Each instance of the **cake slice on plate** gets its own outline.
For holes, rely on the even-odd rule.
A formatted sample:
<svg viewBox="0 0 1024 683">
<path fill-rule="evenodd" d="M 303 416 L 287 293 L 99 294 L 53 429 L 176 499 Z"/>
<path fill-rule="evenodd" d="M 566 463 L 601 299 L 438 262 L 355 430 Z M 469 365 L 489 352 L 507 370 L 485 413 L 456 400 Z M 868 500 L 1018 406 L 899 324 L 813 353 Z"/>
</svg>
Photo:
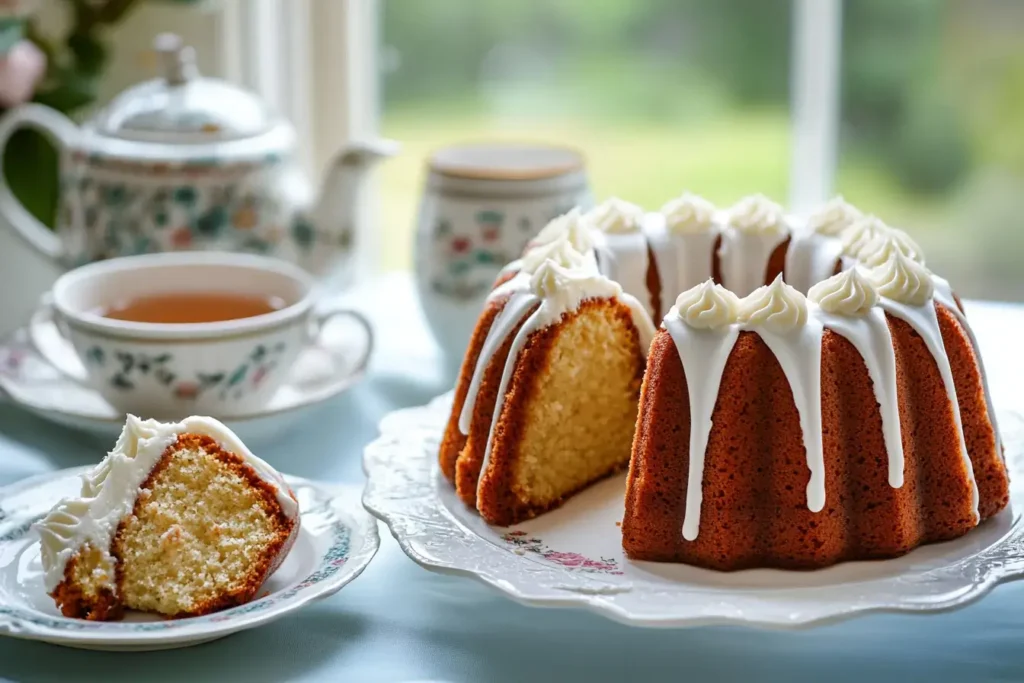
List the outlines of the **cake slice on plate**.
<svg viewBox="0 0 1024 683">
<path fill-rule="evenodd" d="M 159 613 L 171 617 L 197 616 L 247 602 L 284 560 L 300 528 L 298 502 L 279 473 L 251 453 L 225 425 L 209 417 L 190 417 L 178 423 L 162 423 L 130 416 L 112 452 L 83 478 L 80 496 L 62 500 L 37 524 L 46 589 L 65 616 L 97 620 L 117 619 L 125 608 Z"/>
</svg>

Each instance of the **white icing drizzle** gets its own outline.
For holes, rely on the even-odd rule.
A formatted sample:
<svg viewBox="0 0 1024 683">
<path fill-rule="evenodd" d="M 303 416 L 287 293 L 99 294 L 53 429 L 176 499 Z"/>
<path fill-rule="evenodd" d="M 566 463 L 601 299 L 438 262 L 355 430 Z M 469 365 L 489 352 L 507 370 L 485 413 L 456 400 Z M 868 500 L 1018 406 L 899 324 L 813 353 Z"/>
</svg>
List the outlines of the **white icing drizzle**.
<svg viewBox="0 0 1024 683">
<path fill-rule="evenodd" d="M 494 290 L 488 298 L 488 302 L 504 296 L 509 296 L 508 300 L 495 318 L 486 336 L 476 363 L 459 420 L 459 428 L 462 434 L 468 435 L 477 398 L 485 370 L 501 346 L 530 309 L 539 302 L 528 288 L 529 274 L 521 273 L 508 282 Z"/>
<path fill-rule="evenodd" d="M 634 232 L 594 233 L 595 250 L 599 271 L 609 278 L 619 283 L 624 291 L 642 302 L 645 310 L 651 318 L 655 316 L 651 294 L 647 285 L 647 276 L 649 265 L 649 254 L 647 240 L 641 230 Z"/>
<path fill-rule="evenodd" d="M 122 519 L 132 511 L 140 488 L 166 451 L 181 434 L 189 433 L 207 436 L 218 442 L 222 448 L 237 455 L 264 481 L 273 487 L 282 512 L 290 519 L 298 517 L 298 504 L 281 476 L 268 464 L 254 455 L 229 428 L 213 418 L 193 416 L 178 423 L 161 423 L 155 420 L 144 420 L 129 414 L 122 432 L 113 449 L 94 469 L 82 476 L 80 496 L 62 499 L 34 528 L 39 532 L 45 589 L 49 594 L 62 582 L 67 562 L 87 543 L 100 552 L 110 571 L 117 565 L 109 551 L 113 538 Z M 112 586 L 115 578 L 112 574 L 109 578 Z"/>
<path fill-rule="evenodd" d="M 723 284 L 739 296 L 746 296 L 764 283 L 768 262 L 774 250 L 790 236 L 790 230 L 780 206 L 761 195 L 752 195 L 741 200 L 729 211 L 727 228 L 724 232 L 719 252 Z"/>
<path fill-rule="evenodd" d="M 664 217 L 660 214 L 650 214 L 645 222 L 644 229 L 650 249 L 656 263 L 660 284 L 663 310 L 673 294 L 687 290 L 711 278 L 713 271 L 714 247 L 720 233 L 720 226 L 711 223 L 705 230 L 682 232 L 669 230 Z"/>
<path fill-rule="evenodd" d="M 810 474 L 806 490 L 808 507 L 813 513 L 822 510 L 825 503 L 825 472 L 821 428 L 821 388 L 820 366 L 823 326 L 819 319 L 809 317 L 806 298 L 794 288 L 784 283 L 779 275 L 771 285 L 760 288 L 742 301 L 739 314 L 742 329 L 755 331 L 774 354 L 789 382 L 794 401 L 799 415 L 807 464 Z"/>
<path fill-rule="evenodd" d="M 999 430 L 986 372 L 976 337 L 971 326 L 957 304 L 951 287 L 947 280 L 933 274 L 932 277 L 934 285 L 934 298 L 955 316 L 967 334 L 973 350 L 980 374 L 989 419 L 993 428 L 996 452 L 1002 457 L 1002 450 Z"/>
<path fill-rule="evenodd" d="M 920 336 L 933 356 L 947 393 L 960 443 L 960 448 L 967 475 L 972 491 L 972 505 L 976 524 L 980 519 L 978 512 L 979 495 L 971 461 L 967 450 L 956 391 L 949 359 L 943 342 L 933 299 L 930 295 L 924 303 L 917 305 L 900 302 L 889 298 L 882 298 L 879 304 L 886 312 L 908 323 Z"/>
<path fill-rule="evenodd" d="M 783 233 L 757 234 L 747 234 L 727 229 L 722 235 L 722 240 L 718 255 L 723 283 L 738 296 L 746 296 L 764 284 L 768 262 L 773 252 L 788 236 Z"/>
<path fill-rule="evenodd" d="M 811 309 L 811 314 L 817 316 L 826 328 L 842 336 L 852 343 L 864 360 L 880 411 L 884 439 L 888 457 L 888 482 L 894 488 L 902 487 L 904 480 L 904 457 L 900 424 L 896 377 L 896 360 L 890 332 L 883 310 L 877 306 L 878 296 L 871 284 L 857 269 L 851 269 L 830 278 L 811 288 L 809 299 L 819 305 Z"/>
<path fill-rule="evenodd" d="M 826 279 L 833 275 L 837 262 L 841 262 L 843 249 L 842 240 L 837 237 L 814 231 L 806 226 L 799 230 L 794 229 L 791 235 L 791 240 L 786 253 L 784 268 L 786 281 L 800 292 L 808 292 L 813 285 Z"/>
<path fill-rule="evenodd" d="M 645 358 L 654 334 L 654 327 L 645 309 L 636 298 L 622 291 L 618 284 L 600 275 L 567 270 L 549 262 L 531 277 L 529 293 L 530 303 L 527 308 L 539 302 L 539 306 L 526 320 L 514 338 L 504 366 L 490 425 L 487 443 L 478 481 L 478 487 L 488 467 L 495 427 L 501 414 L 509 382 L 514 371 L 519 355 L 531 334 L 559 320 L 565 313 L 576 309 L 584 300 L 594 298 L 616 298 L 629 307 L 633 323 L 638 333 L 640 347 Z M 468 395 L 460 419 L 460 429 L 467 435 L 472 413 Z M 474 374 L 482 373 L 491 358 L 483 359 L 483 352 Z M 507 327 L 494 349 L 501 347 L 514 325 Z M 516 318 L 516 323 L 522 319 L 521 315 Z"/>
<path fill-rule="evenodd" d="M 683 538 L 689 541 L 696 539 L 699 529 L 705 456 L 712 423 L 712 415 L 717 399 L 723 370 L 738 337 L 740 327 L 736 325 L 739 301 L 734 294 L 709 280 L 682 293 L 664 320 L 664 327 L 672 338 L 682 363 L 687 382 L 690 410 L 689 466 L 683 527 Z"/>
</svg>

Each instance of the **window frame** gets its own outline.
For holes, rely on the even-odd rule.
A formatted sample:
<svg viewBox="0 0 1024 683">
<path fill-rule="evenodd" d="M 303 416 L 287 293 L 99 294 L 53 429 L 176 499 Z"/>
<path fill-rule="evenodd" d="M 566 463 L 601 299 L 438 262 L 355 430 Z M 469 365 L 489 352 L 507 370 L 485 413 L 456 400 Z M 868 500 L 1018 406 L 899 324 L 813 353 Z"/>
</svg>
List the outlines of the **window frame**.
<svg viewBox="0 0 1024 683">
<path fill-rule="evenodd" d="M 222 75 L 253 90 L 294 123 L 299 134 L 298 149 L 300 163 L 309 176 L 317 182 L 338 149 L 352 140 L 377 138 L 380 126 L 380 72 L 377 66 L 380 42 L 380 0 L 223 0 L 219 14 Z M 843 0 L 792 0 L 793 41 L 790 54 L 791 130 L 789 207 L 803 213 L 832 194 L 838 161 L 840 71 Z M 376 185 L 367 182 L 357 210 L 355 263 L 361 276 L 378 271 L 379 245 L 374 241 L 380 231 L 372 230 Z"/>
</svg>

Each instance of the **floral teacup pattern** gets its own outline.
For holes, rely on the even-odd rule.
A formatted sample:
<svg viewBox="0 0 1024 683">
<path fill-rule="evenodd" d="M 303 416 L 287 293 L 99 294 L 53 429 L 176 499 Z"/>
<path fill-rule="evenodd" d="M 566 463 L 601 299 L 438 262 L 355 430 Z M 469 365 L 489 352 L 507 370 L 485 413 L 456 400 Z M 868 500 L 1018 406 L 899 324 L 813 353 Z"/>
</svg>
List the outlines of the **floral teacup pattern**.
<svg viewBox="0 0 1024 683">
<path fill-rule="evenodd" d="M 145 417 L 176 419 L 192 414 L 204 414 L 227 419 L 259 411 L 280 387 L 301 350 L 318 342 L 320 328 L 329 317 L 347 316 L 362 326 L 373 346 L 369 324 L 359 313 L 337 308 L 318 313 L 313 311 L 314 295 L 312 278 L 299 268 L 275 259 L 233 254 L 150 254 L 93 263 L 67 273 L 56 282 L 49 301 L 34 315 L 28 331 L 35 347 L 56 369 L 97 391 L 113 408 Z M 96 313 L 129 291 L 139 296 L 181 291 L 237 291 L 241 284 L 250 295 L 283 301 L 283 307 L 262 315 L 203 323 L 144 323 L 110 319 Z M 44 337 L 55 328 L 74 349 L 80 364 L 46 344 Z"/>
</svg>

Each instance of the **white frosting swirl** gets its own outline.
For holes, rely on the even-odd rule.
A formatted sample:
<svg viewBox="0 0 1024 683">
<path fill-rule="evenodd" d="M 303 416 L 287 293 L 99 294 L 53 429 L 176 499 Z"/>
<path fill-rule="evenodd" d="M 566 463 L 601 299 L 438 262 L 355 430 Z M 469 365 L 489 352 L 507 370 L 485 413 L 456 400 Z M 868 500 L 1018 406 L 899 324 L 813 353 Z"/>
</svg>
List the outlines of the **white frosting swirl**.
<svg viewBox="0 0 1024 683">
<path fill-rule="evenodd" d="M 878 301 L 878 294 L 872 285 L 858 268 L 850 268 L 812 286 L 808 293 L 808 298 L 826 312 L 831 314 L 848 317 L 864 317 Z"/>
<path fill-rule="evenodd" d="M 828 236 L 839 236 L 856 221 L 862 217 L 861 212 L 845 201 L 841 195 L 837 195 L 811 214 L 808 219 L 808 226 L 810 230 L 816 233 Z"/>
<path fill-rule="evenodd" d="M 630 233 L 640 231 L 645 211 L 639 206 L 612 196 L 590 211 L 584 218 L 589 224 L 605 233 Z"/>
<path fill-rule="evenodd" d="M 894 253 L 898 252 L 922 265 L 925 264 L 923 251 L 913 239 L 904 231 L 890 227 L 884 234 L 877 235 L 862 248 L 856 255 L 860 263 L 871 268 L 881 265 L 889 260 Z"/>
<path fill-rule="evenodd" d="M 780 273 L 770 285 L 762 286 L 740 301 L 738 318 L 745 326 L 762 327 L 771 332 L 782 334 L 803 326 L 807 319 L 807 301 L 803 294 L 783 281 Z"/>
<path fill-rule="evenodd" d="M 691 288 L 680 294 L 668 315 L 676 317 L 691 327 L 701 329 L 715 329 L 725 327 L 738 321 L 739 299 L 734 293 L 709 279 L 704 282 Z"/>
<path fill-rule="evenodd" d="M 843 246 L 843 253 L 848 256 L 858 257 L 862 250 L 873 240 L 888 233 L 891 229 L 877 217 L 872 215 L 867 215 L 851 224 L 847 230 L 842 234 Z"/>
<path fill-rule="evenodd" d="M 541 299 L 551 299 L 564 302 L 579 302 L 586 298 L 602 296 L 618 296 L 622 291 L 619 285 L 596 272 L 577 268 L 565 268 L 549 258 L 537 267 L 530 279 L 530 290 Z M 565 308 L 575 308 L 575 304 L 565 306 Z"/>
<path fill-rule="evenodd" d="M 742 199 L 729 210 L 729 224 L 741 232 L 748 234 L 763 234 L 776 235 L 788 231 L 782 207 L 762 194 L 755 194 Z"/>
<path fill-rule="evenodd" d="M 128 415 L 125 426 L 112 451 L 92 470 L 84 475 L 79 497 L 62 499 L 35 527 L 40 537 L 42 566 L 46 591 L 51 593 L 62 581 L 67 563 L 86 543 L 101 552 L 112 585 L 115 579 L 113 571 L 117 563 L 109 553 L 110 546 L 122 518 L 131 513 L 140 488 L 167 449 L 184 432 L 212 437 L 226 450 L 235 453 L 263 480 L 274 487 L 282 512 L 292 520 L 298 516 L 298 505 L 282 477 L 268 464 L 251 453 L 231 430 L 218 421 L 208 417 L 190 417 L 179 423 L 167 424 Z"/>
<path fill-rule="evenodd" d="M 521 259 L 520 271 L 528 274 L 533 273 L 546 261 L 550 260 L 564 268 L 582 267 L 584 263 L 584 256 L 572 246 L 568 238 L 563 237 L 528 249 Z"/>
<path fill-rule="evenodd" d="M 868 278 L 877 288 L 879 295 L 897 302 L 918 306 L 926 304 L 933 297 L 934 285 L 930 272 L 922 265 L 897 251 L 893 253 L 886 262 L 868 271 Z"/>
<path fill-rule="evenodd" d="M 669 232 L 681 234 L 707 233 L 714 226 L 716 209 L 712 203 L 697 195 L 687 192 L 681 196 L 668 202 L 662 207 L 661 212 L 665 216 L 666 226 Z"/>
<path fill-rule="evenodd" d="M 581 253 L 585 253 L 593 249 L 593 242 L 589 227 L 579 207 L 574 207 L 572 210 L 551 220 L 537 235 L 529 244 L 528 249 L 564 239 L 568 240 L 572 247 Z"/>
</svg>

